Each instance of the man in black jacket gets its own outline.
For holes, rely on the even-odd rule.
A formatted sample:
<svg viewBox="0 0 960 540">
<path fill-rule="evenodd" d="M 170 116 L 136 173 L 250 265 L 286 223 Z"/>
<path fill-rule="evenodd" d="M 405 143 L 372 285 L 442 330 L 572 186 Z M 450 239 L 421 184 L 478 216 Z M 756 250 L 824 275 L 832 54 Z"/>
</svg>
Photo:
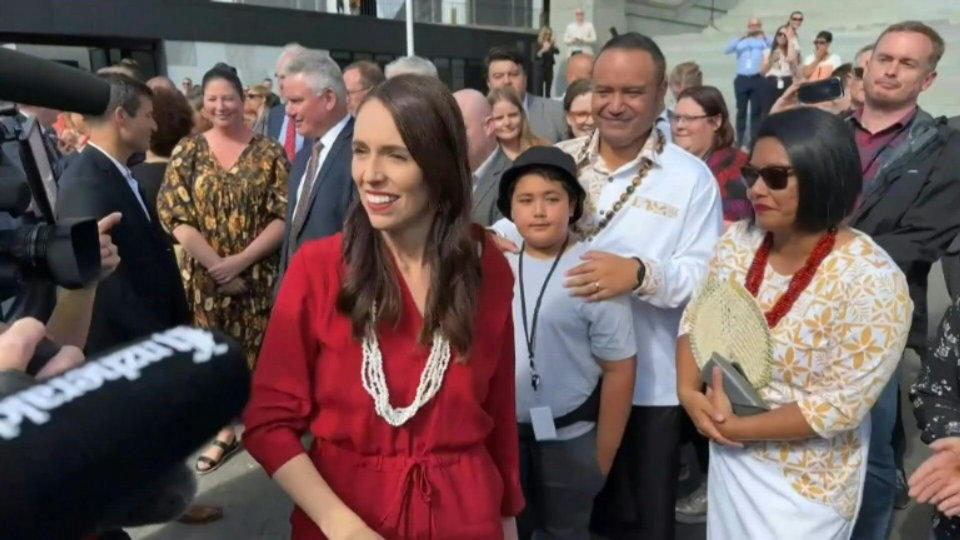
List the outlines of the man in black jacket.
<svg viewBox="0 0 960 540">
<path fill-rule="evenodd" d="M 101 76 L 111 85 L 111 97 L 107 112 L 98 117 L 86 116 L 90 139 L 88 145 L 60 180 L 57 209 L 60 218 L 90 217 L 101 218 L 113 212 L 121 212 L 122 220 L 111 232 L 122 259 L 116 271 L 100 285 L 96 298 L 86 352 L 92 354 L 179 324 L 188 323 L 190 318 L 172 246 L 152 208 L 145 201 L 136 181 L 125 164 L 133 153 L 146 151 L 156 125 L 152 117 L 152 92 L 144 84 L 123 75 L 110 74 Z"/>
<path fill-rule="evenodd" d="M 933 84 L 936 77 L 936 66 L 944 52 L 944 42 L 935 30 L 919 22 L 905 22 L 890 26 L 880 35 L 864 74 L 865 105 L 848 118 L 860 152 L 864 182 L 863 200 L 852 219 L 852 226 L 870 235 L 892 258 L 906 275 L 914 305 L 913 322 L 907 346 L 922 357 L 926 345 L 927 321 L 927 279 L 932 263 L 939 259 L 960 229 L 960 167 L 960 134 L 948 127 L 945 118 L 936 119 L 917 106 L 918 96 Z M 893 434 L 898 415 L 898 378 L 895 374 L 871 412 L 872 428 L 868 469 L 862 505 L 853 538 L 886 538 L 889 534 L 897 482 Z"/>
</svg>

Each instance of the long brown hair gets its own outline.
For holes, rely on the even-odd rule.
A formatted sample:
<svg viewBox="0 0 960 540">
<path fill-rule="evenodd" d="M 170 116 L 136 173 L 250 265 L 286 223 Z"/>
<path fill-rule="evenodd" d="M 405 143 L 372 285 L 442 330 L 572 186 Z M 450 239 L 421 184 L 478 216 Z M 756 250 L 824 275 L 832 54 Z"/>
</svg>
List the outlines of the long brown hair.
<svg viewBox="0 0 960 540">
<path fill-rule="evenodd" d="M 492 109 L 498 102 L 505 101 L 514 105 L 519 111 L 521 119 L 521 131 L 520 135 L 521 151 L 524 151 L 533 146 L 549 146 L 549 143 L 532 132 L 530 127 L 529 120 L 523 105 L 522 99 L 512 87 L 507 86 L 500 88 L 496 88 L 489 91 L 487 98 Z"/>
<path fill-rule="evenodd" d="M 389 110 L 406 147 L 421 170 L 429 195 L 429 211 L 435 213 L 424 250 L 433 278 L 427 298 L 419 342 L 425 345 L 430 344 L 434 332 L 438 330 L 448 339 L 460 362 L 465 362 L 473 340 L 473 324 L 481 280 L 478 246 L 471 229 L 471 179 L 464 123 L 459 109 L 450 91 L 438 79 L 415 75 L 402 75 L 393 78 L 372 90 L 363 103 L 376 99 Z M 402 292 L 391 256 L 379 232 L 373 228 L 363 205 L 355 204 L 348 215 L 343 232 L 343 256 L 346 266 L 346 275 L 336 301 L 337 310 L 350 318 L 353 337 L 360 340 L 367 330 L 374 302 L 378 309 L 378 321 L 396 325 L 402 312 Z"/>
</svg>

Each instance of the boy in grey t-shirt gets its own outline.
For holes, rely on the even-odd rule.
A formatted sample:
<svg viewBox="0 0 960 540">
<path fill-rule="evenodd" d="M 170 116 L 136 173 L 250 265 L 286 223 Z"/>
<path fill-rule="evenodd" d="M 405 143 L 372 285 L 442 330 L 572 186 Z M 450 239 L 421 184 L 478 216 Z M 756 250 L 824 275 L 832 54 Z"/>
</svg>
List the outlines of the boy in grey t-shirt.
<svg viewBox="0 0 960 540">
<path fill-rule="evenodd" d="M 515 274 L 513 309 L 516 361 L 516 402 L 520 441 L 521 482 L 528 505 L 518 519 L 519 538 L 529 538 L 535 530 L 540 538 L 589 538 L 589 524 L 594 496 L 600 491 L 618 448 L 631 409 L 635 372 L 636 344 L 630 302 L 624 297 L 591 303 L 569 294 L 562 285 L 566 271 L 580 264 L 589 247 L 578 242 L 570 228 L 583 211 L 584 192 L 577 179 L 573 158 L 556 148 L 534 147 L 521 154 L 501 179 L 498 207 L 502 214 L 513 221 L 524 240 L 520 254 L 505 254 Z"/>
</svg>

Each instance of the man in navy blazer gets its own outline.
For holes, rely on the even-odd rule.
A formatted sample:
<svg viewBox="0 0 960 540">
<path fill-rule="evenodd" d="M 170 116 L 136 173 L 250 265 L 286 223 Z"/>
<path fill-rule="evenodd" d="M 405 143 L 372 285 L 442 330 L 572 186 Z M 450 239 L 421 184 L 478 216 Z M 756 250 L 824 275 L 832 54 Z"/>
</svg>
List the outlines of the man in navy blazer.
<svg viewBox="0 0 960 540">
<path fill-rule="evenodd" d="M 325 237 L 340 231 L 354 197 L 354 187 L 351 175 L 353 120 L 347 109 L 347 93 L 340 68 L 327 54 L 319 51 L 307 51 L 293 57 L 286 67 L 283 93 L 287 101 L 286 112 L 304 138 L 313 140 L 312 144 L 304 146 L 296 156 L 288 180 L 288 203 L 285 234 L 281 258 L 281 275 L 284 273 L 294 253 L 305 241 Z"/>
</svg>

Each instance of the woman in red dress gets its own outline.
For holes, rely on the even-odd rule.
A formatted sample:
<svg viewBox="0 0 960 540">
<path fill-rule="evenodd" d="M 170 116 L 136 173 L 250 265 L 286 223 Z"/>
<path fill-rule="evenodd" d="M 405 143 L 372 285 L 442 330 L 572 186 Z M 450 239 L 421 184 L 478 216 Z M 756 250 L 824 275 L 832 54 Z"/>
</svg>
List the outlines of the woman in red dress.
<svg viewBox="0 0 960 540">
<path fill-rule="evenodd" d="M 264 339 L 246 417 L 245 446 L 297 504 L 291 519 L 293 539 L 491 539 L 516 537 L 514 517 L 524 505 L 519 483 L 514 396 L 514 359 L 511 310 L 512 276 L 508 263 L 482 231 L 470 224 L 471 186 L 463 121 L 452 95 L 438 80 L 410 75 L 394 78 L 373 91 L 357 113 L 351 169 L 361 204 L 354 206 L 341 234 L 305 244 L 296 254 L 284 278 Z M 305 452 L 300 438 L 308 430 L 316 440 Z"/>
</svg>

